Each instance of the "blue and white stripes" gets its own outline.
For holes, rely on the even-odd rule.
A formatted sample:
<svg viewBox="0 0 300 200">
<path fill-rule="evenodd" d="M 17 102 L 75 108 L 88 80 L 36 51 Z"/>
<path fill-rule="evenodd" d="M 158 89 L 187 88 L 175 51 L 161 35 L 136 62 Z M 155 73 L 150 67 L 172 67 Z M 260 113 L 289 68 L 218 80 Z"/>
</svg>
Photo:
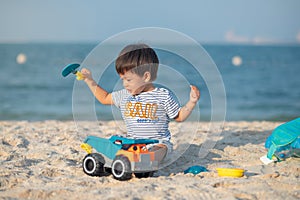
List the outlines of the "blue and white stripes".
<svg viewBox="0 0 300 200">
<path fill-rule="evenodd" d="M 122 116 L 126 124 L 127 130 L 127 136 L 134 138 L 148 138 L 170 140 L 171 136 L 168 129 L 168 125 L 171 119 L 176 117 L 180 109 L 180 106 L 173 94 L 168 90 L 164 88 L 156 88 L 153 90 L 148 92 L 144 92 L 138 95 L 133 96 L 125 89 L 118 91 L 112 93 L 112 97 L 115 105 L 121 110 Z"/>
</svg>

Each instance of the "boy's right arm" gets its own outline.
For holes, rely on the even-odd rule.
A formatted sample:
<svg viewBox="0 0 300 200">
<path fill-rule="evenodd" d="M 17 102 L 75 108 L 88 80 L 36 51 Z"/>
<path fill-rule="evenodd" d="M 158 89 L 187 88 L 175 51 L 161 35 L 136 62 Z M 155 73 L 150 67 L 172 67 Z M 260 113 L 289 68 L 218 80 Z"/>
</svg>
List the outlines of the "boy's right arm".
<svg viewBox="0 0 300 200">
<path fill-rule="evenodd" d="M 112 97 L 111 93 L 109 93 L 98 85 L 94 80 L 91 73 L 88 69 L 84 68 L 81 71 L 82 75 L 84 76 L 84 80 L 92 92 L 93 94 L 100 103 L 104 104 L 109 105 L 113 104 Z"/>
</svg>

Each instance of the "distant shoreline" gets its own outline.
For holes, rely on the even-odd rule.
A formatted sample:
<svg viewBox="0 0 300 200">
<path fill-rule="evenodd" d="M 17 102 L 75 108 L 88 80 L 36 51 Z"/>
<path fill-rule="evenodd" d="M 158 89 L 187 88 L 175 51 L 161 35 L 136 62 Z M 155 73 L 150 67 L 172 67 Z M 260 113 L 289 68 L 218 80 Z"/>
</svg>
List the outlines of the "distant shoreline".
<svg viewBox="0 0 300 200">
<path fill-rule="evenodd" d="M 197 41 L 197 43 L 203 46 L 242 46 L 247 47 L 251 46 L 272 47 L 280 47 L 284 46 L 289 47 L 299 47 L 300 43 L 292 42 L 268 42 L 264 43 L 246 42 L 207 42 Z M 0 45 L 92 45 L 96 46 L 102 42 L 104 41 L 0 41 Z M 171 44 L 163 44 L 162 42 L 162 45 L 186 45 L 181 43 Z M 118 45 L 118 43 L 114 44 L 111 45 Z M 119 43 L 122 44 L 124 43 Z"/>
</svg>

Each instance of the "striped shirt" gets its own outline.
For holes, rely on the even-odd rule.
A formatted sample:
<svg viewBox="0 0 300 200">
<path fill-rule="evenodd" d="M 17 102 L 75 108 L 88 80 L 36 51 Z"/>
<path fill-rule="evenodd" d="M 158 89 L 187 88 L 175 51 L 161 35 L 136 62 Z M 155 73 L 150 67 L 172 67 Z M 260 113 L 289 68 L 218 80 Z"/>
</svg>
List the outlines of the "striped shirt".
<svg viewBox="0 0 300 200">
<path fill-rule="evenodd" d="M 170 140 L 171 136 L 169 130 L 169 125 L 170 119 L 174 118 L 177 116 L 180 109 L 180 106 L 178 102 L 170 91 L 164 88 L 156 88 L 153 90 L 148 92 L 144 92 L 140 94 L 133 96 L 125 89 L 113 92 L 112 96 L 114 104 L 120 109 L 127 128 L 127 137 L 136 138 L 136 139 L 143 138 L 155 139 Z"/>
</svg>

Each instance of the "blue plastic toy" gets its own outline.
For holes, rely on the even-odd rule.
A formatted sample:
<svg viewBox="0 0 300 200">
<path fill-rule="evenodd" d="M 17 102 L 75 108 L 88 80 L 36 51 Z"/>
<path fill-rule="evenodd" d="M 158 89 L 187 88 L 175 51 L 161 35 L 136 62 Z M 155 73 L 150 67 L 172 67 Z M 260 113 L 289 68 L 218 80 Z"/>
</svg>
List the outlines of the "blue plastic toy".
<svg viewBox="0 0 300 200">
<path fill-rule="evenodd" d="M 185 174 L 190 173 L 195 174 L 195 175 L 200 173 L 202 172 L 206 172 L 208 171 L 205 167 L 196 165 L 194 166 L 192 166 L 185 170 L 184 173 Z"/>
<path fill-rule="evenodd" d="M 268 150 L 267 158 L 271 160 L 274 156 L 276 157 L 278 161 L 284 160 L 284 159 L 289 157 L 294 156 L 300 157 L 300 118 L 298 118 L 281 125 L 277 127 L 267 139 L 265 143 L 265 146 Z"/>
<path fill-rule="evenodd" d="M 120 180 L 127 180 L 131 178 L 133 172 L 137 178 L 141 178 L 148 177 L 152 176 L 154 172 L 158 170 L 159 166 L 159 162 L 157 159 L 157 152 L 153 151 L 148 151 L 146 145 L 149 144 L 158 143 L 158 140 L 146 139 L 130 139 L 114 135 L 107 139 L 94 136 L 88 136 L 81 145 L 81 148 L 85 150 L 87 154 L 83 160 L 83 170 L 87 175 L 94 176 L 100 176 L 106 173 L 112 173 L 115 179 Z"/>
<path fill-rule="evenodd" d="M 80 66 L 80 64 L 74 63 L 72 64 L 70 64 L 65 67 L 62 72 L 62 76 L 65 77 L 72 73 L 76 75 L 77 80 L 83 80 L 83 74 L 82 76 L 81 72 L 77 71 L 77 68 L 81 67 Z"/>
</svg>

